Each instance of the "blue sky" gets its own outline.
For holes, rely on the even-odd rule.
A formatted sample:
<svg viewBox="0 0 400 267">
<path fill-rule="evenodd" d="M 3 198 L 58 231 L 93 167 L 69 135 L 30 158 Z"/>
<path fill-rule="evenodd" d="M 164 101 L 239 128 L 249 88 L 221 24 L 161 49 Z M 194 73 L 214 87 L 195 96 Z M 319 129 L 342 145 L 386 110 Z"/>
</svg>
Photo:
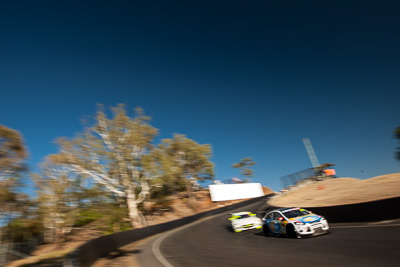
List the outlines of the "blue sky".
<svg viewBox="0 0 400 267">
<path fill-rule="evenodd" d="M 46 155 L 57 152 L 54 139 L 62 136 L 71 137 L 82 129 L 80 119 L 95 114 L 97 102 L 109 107 L 124 102 L 130 110 L 140 105 L 153 118 L 152 125 L 160 130 L 159 139 L 171 137 L 175 133 L 181 133 L 202 144 L 211 144 L 213 148 L 216 178 L 223 179 L 238 176 L 238 172 L 230 166 L 248 155 L 256 161 L 254 182 L 259 182 L 276 190 L 281 189 L 280 177 L 312 166 L 301 138 L 309 138 L 321 163 L 328 162 L 335 163 L 338 176 L 364 178 L 400 171 L 400 165 L 394 158 L 396 143 L 392 131 L 400 124 L 399 100 L 400 96 L 400 30 L 399 1 L 206 1 L 3 1 L 0 8 L 0 124 L 18 130 L 24 137 L 30 153 L 29 163 L 33 171 Z"/>
</svg>

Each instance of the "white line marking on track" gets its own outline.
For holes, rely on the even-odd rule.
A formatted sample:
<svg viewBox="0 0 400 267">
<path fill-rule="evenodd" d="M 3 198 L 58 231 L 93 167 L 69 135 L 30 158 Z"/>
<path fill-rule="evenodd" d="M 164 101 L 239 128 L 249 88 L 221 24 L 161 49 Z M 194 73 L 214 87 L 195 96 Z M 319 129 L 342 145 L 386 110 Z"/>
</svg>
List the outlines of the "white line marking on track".
<svg viewBox="0 0 400 267">
<path fill-rule="evenodd" d="M 391 224 L 387 225 L 366 225 L 350 226 L 345 226 L 329 227 L 332 229 L 350 228 L 370 228 L 383 227 L 387 227 L 400 226 L 400 224 Z"/>
<path fill-rule="evenodd" d="M 185 225 L 167 232 L 155 240 L 152 246 L 152 251 L 155 256 L 160 262 L 162 264 L 166 267 L 175 267 L 167 261 L 162 254 L 160 250 L 160 246 L 161 244 L 167 237 L 176 232 L 184 229 L 191 226 L 204 221 L 223 214 L 223 213 L 219 214 L 218 214 L 207 217 L 191 223 Z"/>
<path fill-rule="evenodd" d="M 367 224 L 375 225 L 378 224 L 387 224 L 395 222 L 395 220 L 383 220 L 385 221 L 372 222 Z"/>
<path fill-rule="evenodd" d="M 152 246 L 153 253 L 158 260 L 166 267 L 173 267 L 163 256 L 160 250 L 160 245 L 164 239 L 174 232 L 175 231 L 171 231 L 170 233 L 163 235 L 160 237 L 156 239 Z"/>
</svg>

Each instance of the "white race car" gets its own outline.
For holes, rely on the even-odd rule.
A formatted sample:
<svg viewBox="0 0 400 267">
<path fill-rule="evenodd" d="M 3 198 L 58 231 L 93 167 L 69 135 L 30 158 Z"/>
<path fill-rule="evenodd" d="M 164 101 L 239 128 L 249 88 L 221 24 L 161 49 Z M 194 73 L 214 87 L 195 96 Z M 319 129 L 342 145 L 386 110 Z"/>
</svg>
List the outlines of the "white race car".
<svg viewBox="0 0 400 267">
<path fill-rule="evenodd" d="M 285 235 L 289 237 L 302 238 L 300 237 L 322 234 L 329 232 L 329 225 L 326 219 L 322 216 L 314 214 L 311 212 L 304 209 L 298 208 L 282 208 L 276 210 L 270 211 L 266 213 L 262 220 L 264 233 L 268 236 L 269 235 Z"/>
<path fill-rule="evenodd" d="M 231 225 L 234 232 L 240 232 L 245 230 L 254 229 L 261 229 L 262 227 L 262 220 L 255 215 L 257 214 L 254 214 L 248 211 L 241 211 L 243 212 L 239 212 L 231 213 L 231 217 L 228 219 L 231 221 Z"/>
</svg>

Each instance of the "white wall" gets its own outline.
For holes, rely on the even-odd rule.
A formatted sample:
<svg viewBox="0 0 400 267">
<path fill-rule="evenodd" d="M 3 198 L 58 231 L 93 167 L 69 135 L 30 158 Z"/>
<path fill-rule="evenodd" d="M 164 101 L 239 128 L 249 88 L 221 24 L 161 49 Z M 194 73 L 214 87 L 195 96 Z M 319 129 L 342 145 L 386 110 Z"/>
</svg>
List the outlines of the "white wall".
<svg viewBox="0 0 400 267">
<path fill-rule="evenodd" d="M 240 199 L 245 199 L 259 197 L 264 195 L 262 187 L 260 183 L 243 183 L 239 184 L 225 184 L 209 185 L 209 188 L 212 201 L 222 201 Z"/>
</svg>

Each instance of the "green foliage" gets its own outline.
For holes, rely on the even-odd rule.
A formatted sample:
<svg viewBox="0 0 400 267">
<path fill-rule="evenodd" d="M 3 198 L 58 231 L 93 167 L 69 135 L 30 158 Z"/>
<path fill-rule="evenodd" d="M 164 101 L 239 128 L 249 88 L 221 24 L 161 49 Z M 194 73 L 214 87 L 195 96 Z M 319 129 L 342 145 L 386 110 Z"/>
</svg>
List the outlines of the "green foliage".
<svg viewBox="0 0 400 267">
<path fill-rule="evenodd" d="M 27 152 L 23 142 L 22 137 L 18 131 L 5 127 L 7 126 L 0 125 L 0 224 L 8 224 L 14 218 L 19 215 L 24 213 L 29 207 L 28 198 L 27 194 L 20 193 L 18 189 L 22 185 L 21 181 L 22 175 L 27 169 L 25 162 L 24 162 L 27 156 Z M 0 228 L 0 238 L 6 234 L 7 230 Z"/>
<path fill-rule="evenodd" d="M 169 209 L 171 205 L 172 200 L 170 196 L 172 195 L 172 189 L 162 188 L 158 188 L 158 190 L 152 190 L 150 197 L 151 201 L 150 205 L 151 205 L 146 212 L 151 214 L 161 209 Z M 185 191 L 185 187 L 182 187 L 180 191 Z"/>
<path fill-rule="evenodd" d="M 100 212 L 102 211 L 91 209 L 86 209 L 82 211 L 81 211 L 77 217 L 77 219 L 75 222 L 74 227 L 80 227 L 84 225 L 86 225 L 103 217 L 104 217 L 104 211 Z"/>
<path fill-rule="evenodd" d="M 186 188 L 188 179 L 203 180 L 213 179 L 214 175 L 213 169 L 214 165 L 210 160 L 212 156 L 212 150 L 210 144 L 202 145 L 186 137 L 185 135 L 175 134 L 173 139 L 164 139 L 153 152 L 150 156 L 151 156 L 155 165 L 153 168 L 159 178 L 157 182 L 161 183 L 163 190 L 181 191 Z"/>
<path fill-rule="evenodd" d="M 254 172 L 250 167 L 251 167 L 257 163 L 251 160 L 253 159 L 251 157 L 247 157 L 242 159 L 241 160 L 241 161 L 232 165 L 233 168 L 235 168 L 239 169 L 241 173 L 246 179 L 246 181 L 250 179 L 253 176 Z"/>
<path fill-rule="evenodd" d="M 84 132 L 71 140 L 65 139 L 59 139 L 60 153 L 48 157 L 52 162 L 60 164 L 79 175 L 91 183 L 99 185 L 104 191 L 102 192 L 124 201 L 130 211 L 130 215 L 131 223 L 139 227 L 144 225 L 143 217 L 137 207 L 139 203 L 145 200 L 149 192 L 150 188 L 148 182 L 151 178 L 144 166 L 144 158 L 153 148 L 152 141 L 159 131 L 149 124 L 150 117 L 146 116 L 141 108 L 136 108 L 134 118 L 129 117 L 126 112 L 124 105 L 121 104 L 116 107 L 112 108 L 112 118 L 109 118 L 101 105 L 97 113 L 95 125 L 87 127 Z"/>
<path fill-rule="evenodd" d="M 43 229 L 42 224 L 36 219 L 38 218 L 32 217 L 27 218 L 25 217 L 21 217 L 11 220 L 10 222 L 7 226 L 6 228 L 7 234 L 8 236 L 12 237 L 11 243 L 12 242 L 22 242 L 28 240 L 32 237 L 38 237 L 42 235 Z"/>
<path fill-rule="evenodd" d="M 214 178 L 211 146 L 199 144 L 183 135 L 175 134 L 172 139 L 165 139 L 158 145 L 152 144 L 159 131 L 149 124 L 150 119 L 141 108 L 136 108 L 133 119 L 127 115 L 123 104 L 111 109 L 112 118 L 108 118 L 102 106 L 99 107 L 95 124 L 86 128 L 73 139 L 62 138 L 57 141 L 61 148 L 58 154 L 50 155 L 41 166 L 40 172 L 30 175 L 35 184 L 37 196 L 34 203 L 25 195 L 15 191 L 19 176 L 26 170 L 25 161 L 27 154 L 21 135 L 16 131 L 0 125 L 0 214 L 10 214 L 7 226 L 0 228 L 3 233 L 18 240 L 38 235 L 64 241 L 63 235 L 68 235 L 73 227 L 83 227 L 90 224 L 107 234 L 131 229 L 140 226 L 141 221 L 137 217 L 143 216 L 141 212 L 148 214 L 171 207 L 171 195 L 187 190 L 190 194 L 193 181 L 210 179 Z M 130 211 L 138 209 L 136 215 Z M 135 220 L 140 223 L 133 224 Z"/>
<path fill-rule="evenodd" d="M 76 221 L 74 227 L 82 227 L 89 224 L 92 224 L 92 226 L 102 231 L 103 234 L 111 234 L 117 232 L 124 231 L 132 229 L 132 227 L 127 219 L 128 218 L 127 209 L 123 206 L 119 206 L 115 204 L 110 203 L 102 206 L 102 209 L 96 208 L 91 208 L 85 209 L 80 212 Z"/>
<path fill-rule="evenodd" d="M 127 218 L 129 218 L 127 208 L 124 206 L 120 206 L 112 205 L 107 207 L 107 211 L 105 215 L 101 218 L 95 222 L 99 230 L 101 230 L 104 235 L 111 234 L 118 232 L 120 232 L 133 229 L 128 219 L 127 221 Z M 105 213 L 104 211 L 103 209 L 103 213 Z"/>
<path fill-rule="evenodd" d="M 18 196 L 17 192 L 14 191 L 12 187 L 12 184 L 4 182 L 1 184 L 0 191 L 0 202 L 2 205 L 6 205 L 6 203 L 14 203 L 16 202 L 18 198 L 17 196 Z"/>
<path fill-rule="evenodd" d="M 0 124 L 0 181 L 5 178 L 19 173 L 26 170 L 26 165 L 24 164 L 24 160 L 27 156 L 27 151 L 24 145 L 22 137 L 18 131 L 14 130 Z"/>
<path fill-rule="evenodd" d="M 150 125 L 150 117 L 145 116 L 143 109 L 136 107 L 134 118 L 129 117 L 123 104 L 110 109 L 113 117 L 109 118 L 101 105 L 98 109 L 95 125 L 86 127 L 84 131 L 72 139 L 60 138 L 58 142 L 60 149 L 59 153 L 48 157 L 48 162 L 59 165 L 75 174 L 75 180 L 73 184 L 64 179 L 60 186 L 68 184 L 72 186 L 62 192 L 70 196 L 75 196 L 75 201 L 82 202 L 80 196 L 91 194 L 99 199 L 105 195 L 115 199 L 117 203 L 125 205 L 129 211 L 128 213 L 132 226 L 139 227 L 146 225 L 143 214 L 148 208 L 149 203 L 162 206 L 167 205 L 168 195 L 185 190 L 192 191 L 192 186 L 199 180 L 213 179 L 213 165 L 211 161 L 211 145 L 201 145 L 183 135 L 174 135 L 173 139 L 165 139 L 157 146 L 153 145 L 154 138 L 158 133 L 157 129 Z M 83 180 L 98 186 L 95 191 L 79 188 Z"/>
</svg>

